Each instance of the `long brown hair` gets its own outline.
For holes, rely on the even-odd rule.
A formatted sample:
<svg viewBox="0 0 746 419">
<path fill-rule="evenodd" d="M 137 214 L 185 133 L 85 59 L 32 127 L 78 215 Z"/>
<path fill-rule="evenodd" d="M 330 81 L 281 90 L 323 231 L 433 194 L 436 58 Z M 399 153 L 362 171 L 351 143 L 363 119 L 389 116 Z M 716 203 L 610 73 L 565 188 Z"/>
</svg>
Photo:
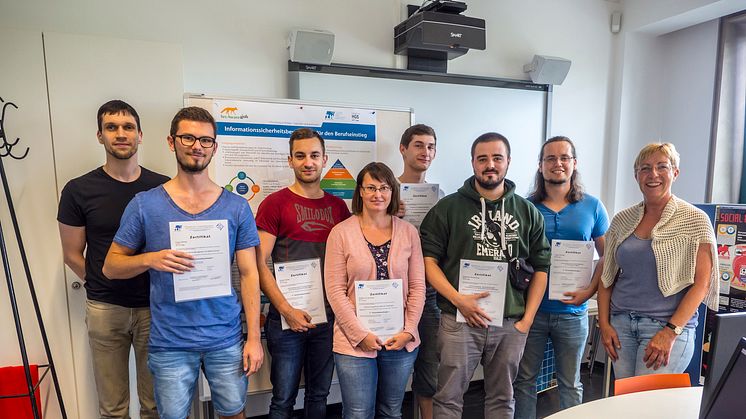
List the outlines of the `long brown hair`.
<svg viewBox="0 0 746 419">
<path fill-rule="evenodd" d="M 543 202 L 547 197 L 545 182 L 541 169 L 537 167 L 534 183 L 533 191 L 529 194 L 528 199 L 535 203 Z M 574 203 L 583 199 L 584 193 L 584 188 L 580 180 L 580 176 L 578 171 L 574 170 L 570 180 L 570 189 L 566 197 L 570 203 Z M 556 136 L 549 139 L 543 144 L 539 154 L 539 164 L 543 162 L 545 148 L 548 144 L 562 141 L 566 142 L 570 145 L 573 159 L 577 157 L 576 149 L 573 142 L 567 136 Z"/>
</svg>

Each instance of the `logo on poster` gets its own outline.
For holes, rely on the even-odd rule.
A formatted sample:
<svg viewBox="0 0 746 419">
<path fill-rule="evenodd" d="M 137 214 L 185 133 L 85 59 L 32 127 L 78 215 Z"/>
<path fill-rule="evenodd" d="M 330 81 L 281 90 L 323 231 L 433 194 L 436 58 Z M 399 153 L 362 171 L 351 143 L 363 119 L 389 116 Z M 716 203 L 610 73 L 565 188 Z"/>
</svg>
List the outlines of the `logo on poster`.
<svg viewBox="0 0 746 419">
<path fill-rule="evenodd" d="M 237 114 L 238 110 L 238 107 L 224 107 L 220 111 L 220 117 L 224 119 L 247 119 L 249 115 L 243 114 Z"/>
</svg>

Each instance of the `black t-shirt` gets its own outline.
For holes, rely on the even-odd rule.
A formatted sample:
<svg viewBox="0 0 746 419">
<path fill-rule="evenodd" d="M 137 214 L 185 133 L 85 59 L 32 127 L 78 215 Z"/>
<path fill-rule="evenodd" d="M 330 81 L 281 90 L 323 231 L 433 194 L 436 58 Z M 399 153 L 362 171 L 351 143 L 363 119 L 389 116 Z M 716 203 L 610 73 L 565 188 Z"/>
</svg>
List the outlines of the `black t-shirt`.
<svg viewBox="0 0 746 419">
<path fill-rule="evenodd" d="M 119 226 L 121 217 L 128 203 L 139 192 L 149 190 L 166 182 L 170 178 L 142 168 L 139 179 L 129 183 L 121 182 L 110 176 L 100 167 L 67 183 L 62 192 L 58 212 L 57 220 L 61 223 L 72 226 L 85 227 L 86 239 L 85 287 L 88 299 L 128 307 L 147 307 L 149 303 L 149 277 L 147 272 L 127 280 L 110 280 L 103 275 L 102 270 L 104 260 Z"/>
</svg>

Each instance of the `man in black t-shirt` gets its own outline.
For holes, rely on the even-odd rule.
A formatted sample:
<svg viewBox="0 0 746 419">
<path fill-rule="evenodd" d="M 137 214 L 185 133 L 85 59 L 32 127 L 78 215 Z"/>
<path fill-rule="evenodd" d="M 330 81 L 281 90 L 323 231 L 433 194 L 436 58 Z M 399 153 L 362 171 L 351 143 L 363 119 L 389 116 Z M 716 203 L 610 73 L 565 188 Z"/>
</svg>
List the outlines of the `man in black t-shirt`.
<svg viewBox="0 0 746 419">
<path fill-rule="evenodd" d="M 139 116 L 129 104 L 119 100 L 112 100 L 101 106 L 97 112 L 98 140 L 106 151 L 106 161 L 103 166 L 68 182 L 62 191 L 57 218 L 59 226 L 65 264 L 79 277 L 84 280 L 87 295 L 86 317 L 101 418 L 129 418 L 129 361 L 130 347 L 134 347 L 137 370 L 137 383 L 141 418 L 158 418 L 154 397 L 152 379 L 147 367 L 147 348 L 150 328 L 149 279 L 147 272 L 127 281 L 112 281 L 102 274 L 104 260 L 119 225 L 121 216 L 129 201 L 139 192 L 148 190 L 167 181 L 167 177 L 138 166 L 137 151 L 142 139 Z"/>
</svg>

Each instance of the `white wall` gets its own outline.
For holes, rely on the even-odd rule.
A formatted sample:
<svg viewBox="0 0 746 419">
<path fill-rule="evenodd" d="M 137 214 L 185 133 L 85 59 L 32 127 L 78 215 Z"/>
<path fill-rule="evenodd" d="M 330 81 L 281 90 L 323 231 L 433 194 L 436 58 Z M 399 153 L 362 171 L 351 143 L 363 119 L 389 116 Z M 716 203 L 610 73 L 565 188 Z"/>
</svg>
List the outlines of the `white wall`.
<svg viewBox="0 0 746 419">
<path fill-rule="evenodd" d="M 674 185 L 674 193 L 683 199 L 694 203 L 704 202 L 706 198 L 707 167 L 710 145 L 710 134 L 717 54 L 718 30 L 718 21 L 713 20 L 661 36 L 660 43 L 662 49 L 661 60 L 662 90 L 660 124 L 660 138 L 675 144 L 679 152 L 683 156 L 680 166 L 680 175 Z"/>
<path fill-rule="evenodd" d="M 531 61 L 534 54 L 558 56 L 572 60 L 570 72 L 562 85 L 554 87 L 551 135 L 566 135 L 575 141 L 579 157 L 579 168 L 588 192 L 602 197 L 603 163 L 605 136 L 607 122 L 608 86 L 612 70 L 611 64 L 614 38 L 609 29 L 610 12 L 620 7 L 617 3 L 595 0 L 584 0 L 568 2 L 546 1 L 483 1 L 470 1 L 467 14 L 486 18 L 487 52 L 471 51 L 461 58 L 449 64 L 449 72 L 524 79 L 528 77 L 522 72 L 522 66 Z M 536 165 L 537 155 L 532 161 L 512 163 Z"/>
<path fill-rule="evenodd" d="M 70 413 L 77 416 L 75 397 L 75 374 L 73 366 L 61 251 L 55 242 L 57 236 L 54 158 L 50 128 L 41 33 L 1 29 L 0 34 L 0 56 L 4 57 L 0 79 L 0 98 L 18 105 L 18 109 L 7 108 L 4 118 L 5 133 L 9 141 L 20 139 L 12 154 L 20 157 L 28 146 L 29 152 L 25 160 L 2 159 L 13 201 L 39 304 L 46 323 L 46 329 L 63 391 L 63 398 L 68 404 Z M 29 362 L 33 364 L 45 364 L 47 360 L 19 252 L 4 193 L 0 192 L 0 221 L 10 262 L 15 291 Z M 0 273 L 0 366 L 21 365 L 21 357 L 4 273 Z M 50 392 L 51 375 L 41 387 L 43 395 L 42 409 L 57 411 L 57 402 L 54 392 Z"/>
<path fill-rule="evenodd" d="M 674 186 L 674 193 L 693 202 L 704 202 L 706 194 L 706 177 L 717 48 L 717 18 L 746 8 L 746 1 L 668 0 L 653 1 L 639 0 L 625 0 L 620 45 L 615 52 L 620 74 L 614 86 L 612 113 L 615 129 L 609 134 L 607 168 L 607 203 L 612 213 L 639 201 L 641 197 L 631 167 L 638 150 L 647 143 L 660 140 L 674 142 L 682 155 L 682 174 Z"/>
<path fill-rule="evenodd" d="M 289 29 L 295 26 L 324 28 L 336 33 L 334 62 L 385 67 L 403 66 L 406 61 L 393 55 L 393 27 L 401 20 L 405 2 L 397 0 L 285 0 L 262 3 L 230 0 L 208 7 L 201 2 L 168 0 L 156 2 L 133 0 L 116 12 L 120 17 L 111 17 L 111 3 L 79 0 L 56 2 L 33 0 L 22 2 L 1 0 L 0 24 L 49 31 L 91 34 L 128 39 L 140 39 L 181 44 L 183 49 L 185 91 L 264 97 L 286 97 L 286 57 L 285 38 Z M 487 76 L 526 79 L 521 67 L 536 53 L 566 57 L 574 62 L 566 82 L 555 89 L 553 134 L 564 134 L 576 139 L 580 154 L 590 157 L 580 164 L 590 192 L 601 194 L 602 165 L 590 151 L 599 149 L 605 135 L 612 38 L 608 28 L 609 12 L 617 3 L 595 0 L 576 0 L 572 2 L 510 0 L 506 1 L 471 0 L 466 14 L 487 19 L 487 50 L 471 52 L 449 64 L 449 72 Z M 453 141 L 470 142 L 472 138 L 458 138 Z M 137 65 L 137 57 L 130 57 L 133 65 Z M 514 162 L 528 165 L 536 162 Z"/>
<path fill-rule="evenodd" d="M 717 45 L 717 21 L 712 21 L 664 35 L 658 36 L 640 32 L 628 35 L 625 40 L 626 47 L 634 50 L 625 56 L 620 117 L 619 140 L 614 146 L 617 162 L 614 201 L 614 208 L 618 210 L 639 201 L 641 197 L 633 172 L 632 164 L 639 150 L 646 144 L 659 141 L 674 143 L 682 157 L 680 177 L 674 185 L 674 193 L 684 199 L 693 202 L 704 202 L 706 193 L 706 180 Z"/>
<path fill-rule="evenodd" d="M 614 176 L 612 193 L 613 201 L 607 203 L 609 212 L 613 213 L 620 209 L 640 200 L 639 191 L 633 177 L 632 163 L 641 146 L 659 137 L 658 123 L 660 116 L 660 76 L 658 71 L 660 54 L 657 38 L 651 35 L 636 33 L 626 35 L 624 41 L 625 55 L 622 69 L 618 136 L 618 140 L 610 145 L 609 159 L 616 160 L 616 171 L 607 175 Z"/>
</svg>

